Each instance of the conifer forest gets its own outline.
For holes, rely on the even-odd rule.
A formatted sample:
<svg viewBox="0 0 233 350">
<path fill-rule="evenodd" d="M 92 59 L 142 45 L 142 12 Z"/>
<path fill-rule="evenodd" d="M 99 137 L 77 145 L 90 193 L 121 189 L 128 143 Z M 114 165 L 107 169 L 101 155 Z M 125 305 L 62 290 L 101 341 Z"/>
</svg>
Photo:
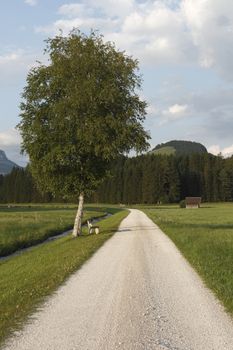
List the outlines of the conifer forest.
<svg viewBox="0 0 233 350">
<path fill-rule="evenodd" d="M 201 196 L 203 201 L 208 202 L 229 201 L 233 201 L 233 157 L 225 159 L 220 156 L 215 156 L 207 153 L 175 156 L 154 155 L 149 153 L 145 155 L 130 158 L 126 157 L 122 157 L 113 162 L 109 176 L 89 198 L 89 201 L 99 203 L 146 204 L 169 203 L 175 203 L 180 201 L 187 196 Z M 41 194 L 37 189 L 28 167 L 26 168 L 15 168 L 10 174 L 0 177 L 0 201 L 3 203 L 11 203 L 65 201 L 61 198 L 54 198 L 51 193 Z"/>
</svg>

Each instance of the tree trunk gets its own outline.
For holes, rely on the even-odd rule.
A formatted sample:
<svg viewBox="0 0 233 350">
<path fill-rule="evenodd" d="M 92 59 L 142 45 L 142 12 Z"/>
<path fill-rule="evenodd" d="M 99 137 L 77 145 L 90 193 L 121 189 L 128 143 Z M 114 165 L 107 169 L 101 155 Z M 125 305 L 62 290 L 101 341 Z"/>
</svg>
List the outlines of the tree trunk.
<svg viewBox="0 0 233 350">
<path fill-rule="evenodd" d="M 80 193 L 79 200 L 79 204 L 75 220 L 74 224 L 73 231 L 72 235 L 75 237 L 80 236 L 82 233 L 82 223 L 83 209 L 84 197 L 84 193 Z"/>
</svg>

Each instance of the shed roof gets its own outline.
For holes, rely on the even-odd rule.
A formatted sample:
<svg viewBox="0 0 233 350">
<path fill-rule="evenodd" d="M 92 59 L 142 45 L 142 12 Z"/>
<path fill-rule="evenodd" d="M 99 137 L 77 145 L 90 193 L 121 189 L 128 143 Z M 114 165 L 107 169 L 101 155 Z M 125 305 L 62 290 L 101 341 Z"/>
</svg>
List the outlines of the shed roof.
<svg viewBox="0 0 233 350">
<path fill-rule="evenodd" d="M 186 205 L 200 205 L 201 203 L 201 197 L 186 197 L 185 200 Z"/>
</svg>

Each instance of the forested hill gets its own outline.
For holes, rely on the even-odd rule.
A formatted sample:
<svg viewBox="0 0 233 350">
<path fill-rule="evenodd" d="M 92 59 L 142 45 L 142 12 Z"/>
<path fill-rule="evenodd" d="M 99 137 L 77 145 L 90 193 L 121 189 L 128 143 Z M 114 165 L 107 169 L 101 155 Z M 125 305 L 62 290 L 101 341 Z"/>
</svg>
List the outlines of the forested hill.
<svg viewBox="0 0 233 350">
<path fill-rule="evenodd" d="M 207 153 L 207 149 L 201 144 L 196 142 L 188 141 L 184 141 L 175 140 L 157 145 L 150 153 L 156 154 L 167 155 L 175 155 L 179 156 L 182 155 L 188 155 L 196 153 L 203 154 L 203 153 Z"/>
<path fill-rule="evenodd" d="M 20 167 L 17 164 L 9 160 L 6 156 L 5 152 L 2 150 L 0 150 L 0 174 L 5 175 L 10 173 L 14 167 Z"/>
</svg>

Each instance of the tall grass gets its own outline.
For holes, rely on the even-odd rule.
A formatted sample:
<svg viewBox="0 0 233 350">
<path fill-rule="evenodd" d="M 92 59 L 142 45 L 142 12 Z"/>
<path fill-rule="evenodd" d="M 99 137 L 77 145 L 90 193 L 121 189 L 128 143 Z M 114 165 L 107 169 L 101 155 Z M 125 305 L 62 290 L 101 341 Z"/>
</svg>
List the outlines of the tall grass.
<svg viewBox="0 0 233 350">
<path fill-rule="evenodd" d="M 9 207 L 11 208 L 4 207 L 0 208 L 0 256 L 5 256 L 16 251 L 16 250 L 31 246 L 43 241 L 52 236 L 65 231 L 71 228 L 73 224 L 76 211 L 74 207 L 63 208 L 50 206 L 30 207 L 23 206 L 25 207 Z M 91 217 L 96 217 L 104 214 L 103 210 L 99 209 L 95 210 L 91 207 L 87 207 L 84 213 L 83 221 L 84 221 Z"/>
<path fill-rule="evenodd" d="M 43 244 L 28 251 L 21 255 L 17 256 L 5 261 L 0 262 L 0 344 L 13 330 L 20 329 L 27 316 L 32 313 L 44 299 L 48 295 L 55 291 L 58 286 L 65 281 L 68 276 L 79 268 L 104 242 L 110 238 L 117 229 L 122 219 L 128 215 L 128 211 L 122 210 L 115 211 L 115 215 L 99 222 L 100 230 L 100 235 L 84 235 L 75 239 L 70 236 L 60 238 L 47 244 Z"/>
<path fill-rule="evenodd" d="M 161 227 L 164 231 L 174 242 L 187 259 L 202 277 L 208 287 L 212 289 L 225 306 L 226 310 L 233 314 L 233 203 L 225 203 L 206 205 L 200 209 L 181 209 L 177 208 L 157 209 L 145 209 L 144 212 Z"/>
</svg>

